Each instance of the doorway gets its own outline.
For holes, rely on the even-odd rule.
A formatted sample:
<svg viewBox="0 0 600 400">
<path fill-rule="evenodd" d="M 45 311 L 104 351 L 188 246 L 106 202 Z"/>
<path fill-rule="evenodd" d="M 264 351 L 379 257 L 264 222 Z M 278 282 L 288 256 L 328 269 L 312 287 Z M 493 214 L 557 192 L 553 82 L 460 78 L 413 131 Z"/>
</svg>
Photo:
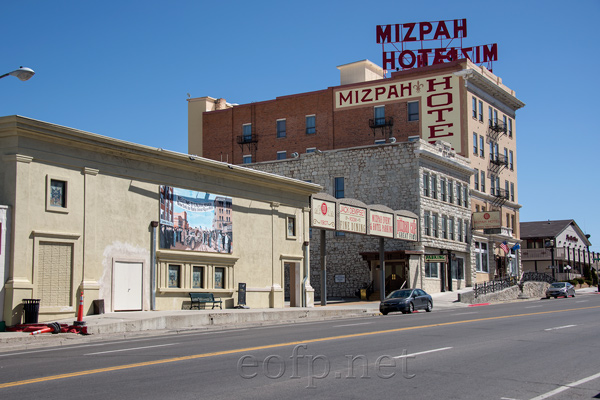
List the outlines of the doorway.
<svg viewBox="0 0 600 400">
<path fill-rule="evenodd" d="M 113 311 L 142 311 L 142 300 L 143 262 L 117 262 L 114 263 L 113 272 Z"/>
</svg>

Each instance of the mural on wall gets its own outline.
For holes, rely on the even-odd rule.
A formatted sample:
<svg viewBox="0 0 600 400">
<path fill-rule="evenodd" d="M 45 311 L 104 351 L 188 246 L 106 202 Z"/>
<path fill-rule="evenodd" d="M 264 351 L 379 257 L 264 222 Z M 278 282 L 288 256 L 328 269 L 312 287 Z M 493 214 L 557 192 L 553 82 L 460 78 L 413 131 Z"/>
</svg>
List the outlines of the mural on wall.
<svg viewBox="0 0 600 400">
<path fill-rule="evenodd" d="M 205 252 L 232 253 L 232 199 L 229 197 L 160 185 L 160 249 L 183 250 Z"/>
</svg>

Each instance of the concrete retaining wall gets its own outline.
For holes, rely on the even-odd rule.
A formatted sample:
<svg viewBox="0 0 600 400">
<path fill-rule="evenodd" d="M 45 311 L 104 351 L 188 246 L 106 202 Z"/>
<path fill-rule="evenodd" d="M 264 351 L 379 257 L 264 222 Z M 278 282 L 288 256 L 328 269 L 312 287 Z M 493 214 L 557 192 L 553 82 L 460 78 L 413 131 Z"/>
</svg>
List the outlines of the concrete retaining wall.
<svg viewBox="0 0 600 400">
<path fill-rule="evenodd" d="M 519 298 L 540 298 L 545 297 L 545 290 L 548 288 L 549 284 L 545 282 L 525 282 L 523 286 L 523 291 L 521 296 L 521 291 L 517 285 L 497 292 L 489 293 L 475 297 L 472 291 L 460 295 L 460 302 L 470 304 L 491 303 L 517 300 Z"/>
</svg>

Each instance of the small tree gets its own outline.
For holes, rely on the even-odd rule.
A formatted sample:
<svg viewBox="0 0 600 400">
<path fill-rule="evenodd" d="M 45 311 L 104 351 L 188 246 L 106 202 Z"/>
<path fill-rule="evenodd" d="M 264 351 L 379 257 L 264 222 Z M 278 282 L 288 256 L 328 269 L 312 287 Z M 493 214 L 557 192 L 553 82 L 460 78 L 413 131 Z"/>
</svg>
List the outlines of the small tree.
<svg viewBox="0 0 600 400">
<path fill-rule="evenodd" d="M 578 282 L 580 287 L 582 287 L 582 286 L 585 281 L 585 279 L 581 277 L 579 277 L 578 279 L 577 277 L 577 282 Z"/>
</svg>

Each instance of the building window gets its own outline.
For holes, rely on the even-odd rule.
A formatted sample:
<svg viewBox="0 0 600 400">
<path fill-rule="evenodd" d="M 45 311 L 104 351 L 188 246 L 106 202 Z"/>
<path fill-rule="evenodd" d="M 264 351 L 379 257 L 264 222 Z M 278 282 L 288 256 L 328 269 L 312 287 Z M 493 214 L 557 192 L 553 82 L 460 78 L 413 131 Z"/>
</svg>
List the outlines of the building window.
<svg viewBox="0 0 600 400">
<path fill-rule="evenodd" d="M 431 177 L 431 190 L 432 198 L 436 199 L 438 198 L 437 193 L 437 176 L 432 174 Z"/>
<path fill-rule="evenodd" d="M 424 228 L 423 226 L 424 235 L 429 236 L 431 235 L 431 228 L 430 213 L 429 211 L 425 211 L 424 214 L 423 222 Z"/>
<path fill-rule="evenodd" d="M 494 125 L 497 125 L 498 123 L 498 112 L 495 108 L 493 111 L 493 121 Z"/>
<path fill-rule="evenodd" d="M 386 140 L 384 139 L 378 139 L 377 141 L 376 139 L 374 143 L 377 145 L 385 144 L 386 142 Z"/>
<path fill-rule="evenodd" d="M 450 180 L 448 180 L 448 202 L 450 203 L 454 203 L 454 185 L 452 181 Z"/>
<path fill-rule="evenodd" d="M 505 181 L 505 196 L 508 196 L 509 192 L 510 194 L 509 189 L 509 183 L 506 179 Z"/>
<path fill-rule="evenodd" d="M 180 274 L 181 266 L 179 265 L 171 265 L 171 263 L 168 267 L 168 287 L 171 288 L 180 288 Z"/>
<path fill-rule="evenodd" d="M 495 159 L 494 156 L 494 143 L 490 141 L 489 146 L 489 151 L 490 161 L 493 161 Z"/>
<path fill-rule="evenodd" d="M 450 217 L 448 221 L 448 238 L 451 240 L 455 240 L 455 221 L 453 217 Z"/>
<path fill-rule="evenodd" d="M 246 142 L 250 142 L 252 138 L 252 125 L 250 124 L 243 124 L 243 141 Z"/>
<path fill-rule="evenodd" d="M 307 116 L 306 117 L 306 134 L 312 134 L 316 133 L 316 116 L 314 115 L 309 115 Z"/>
<path fill-rule="evenodd" d="M 277 158 L 275 159 L 279 160 L 283 160 L 286 159 L 286 151 L 278 151 L 277 154 Z"/>
<path fill-rule="evenodd" d="M 288 216 L 287 219 L 287 237 L 288 239 L 292 239 L 296 238 L 296 218 L 293 216 Z"/>
<path fill-rule="evenodd" d="M 51 207 L 55 207 L 66 208 L 66 182 L 61 180 L 51 179 L 50 182 L 50 199 L 49 204 Z"/>
<path fill-rule="evenodd" d="M 483 122 L 483 103 L 480 99 L 479 104 L 479 121 L 482 122 Z"/>
<path fill-rule="evenodd" d="M 385 125 L 385 107 L 383 106 L 378 106 L 374 107 L 374 118 L 375 126 L 380 126 Z"/>
<path fill-rule="evenodd" d="M 310 148 L 307 148 L 306 151 L 307 154 L 314 153 L 316 152 L 316 148 L 314 147 Z"/>
<path fill-rule="evenodd" d="M 447 192 L 446 194 L 447 185 L 446 178 L 441 178 L 440 181 L 440 192 L 441 200 L 443 201 L 447 201 Z"/>
<path fill-rule="evenodd" d="M 481 171 L 480 174 L 481 179 L 480 180 L 481 188 L 481 192 L 485 192 L 486 188 L 485 182 L 485 171 Z"/>
<path fill-rule="evenodd" d="M 425 172 L 423 174 L 423 195 L 427 197 L 431 196 L 430 195 L 430 189 L 429 174 Z"/>
<path fill-rule="evenodd" d="M 224 289 L 225 287 L 225 268 L 221 267 L 216 267 L 214 273 L 214 288 L 217 289 Z"/>
<path fill-rule="evenodd" d="M 496 181 L 495 176 L 492 175 L 490 179 L 490 194 L 495 195 L 496 191 Z"/>
<path fill-rule="evenodd" d="M 69 183 L 67 179 L 60 179 L 56 177 L 46 176 L 46 211 L 64 213 L 68 213 L 69 209 L 68 192 L 69 194 Z"/>
<path fill-rule="evenodd" d="M 469 186 L 465 185 L 463 187 L 463 207 L 468 207 L 468 187 Z"/>
<path fill-rule="evenodd" d="M 485 273 L 489 272 L 488 263 L 488 256 L 487 243 L 475 242 L 475 249 L 476 267 L 476 271 Z"/>
<path fill-rule="evenodd" d="M 345 196 L 344 178 L 342 177 L 338 177 L 334 178 L 334 197 L 337 198 L 344 198 Z"/>
<path fill-rule="evenodd" d="M 485 151 L 484 142 L 484 138 L 483 136 L 479 136 L 479 142 L 480 144 L 479 149 L 480 153 L 480 157 L 485 158 Z"/>
<path fill-rule="evenodd" d="M 458 280 L 464 279 L 464 259 L 462 258 L 456 257 L 455 259 L 451 260 L 451 269 L 450 276 L 451 274 L 451 279 Z"/>
<path fill-rule="evenodd" d="M 432 235 L 430 235 L 437 238 L 438 236 L 438 215 L 436 214 L 432 214 L 432 231 L 431 229 Z"/>
<path fill-rule="evenodd" d="M 457 200 L 457 204 L 460 205 L 461 205 L 462 201 L 462 187 L 461 183 L 457 182 L 456 184 Z"/>
<path fill-rule="evenodd" d="M 478 135 L 475 133 L 473 133 L 473 154 L 476 155 L 478 154 Z"/>
<path fill-rule="evenodd" d="M 448 239 L 448 219 L 446 215 L 442 215 L 441 222 L 441 234 L 443 239 Z"/>
<path fill-rule="evenodd" d="M 276 121 L 277 137 L 278 138 L 282 138 L 286 137 L 286 121 L 285 119 L 281 119 Z"/>
<path fill-rule="evenodd" d="M 419 103 L 418 101 L 416 102 L 408 102 L 408 121 L 418 121 L 419 119 Z"/>
<path fill-rule="evenodd" d="M 493 120 L 492 122 L 493 116 L 492 108 L 488 106 L 488 126 L 491 127 L 493 126 Z"/>
<path fill-rule="evenodd" d="M 437 278 L 438 276 L 438 263 L 425 263 L 425 277 L 430 278 Z"/>
<path fill-rule="evenodd" d="M 511 171 L 515 169 L 514 168 L 513 159 L 514 155 L 512 150 L 510 150 L 509 153 L 509 158 L 508 160 L 509 168 Z"/>
<path fill-rule="evenodd" d="M 479 173 L 478 169 L 475 169 L 475 173 L 473 177 L 474 177 L 474 188 L 475 190 L 479 190 Z"/>
<path fill-rule="evenodd" d="M 497 162 L 499 159 L 499 145 L 498 143 L 494 143 L 494 158 Z"/>
<path fill-rule="evenodd" d="M 508 121 L 508 135 L 511 139 L 513 136 L 513 128 L 512 119 L 509 118 Z"/>
<path fill-rule="evenodd" d="M 464 233 L 463 240 L 464 238 L 464 243 L 468 243 L 468 232 L 469 222 L 468 220 L 464 220 L 463 227 Z"/>
<path fill-rule="evenodd" d="M 244 155 L 243 158 L 242 162 L 243 164 L 247 164 L 252 163 L 252 156 L 250 155 Z"/>
<path fill-rule="evenodd" d="M 510 184 L 510 199 L 513 203 L 515 201 L 514 192 L 514 184 L 512 181 Z"/>
<path fill-rule="evenodd" d="M 458 219 L 457 222 L 457 226 L 458 240 L 459 242 L 463 242 L 463 221 L 462 219 Z"/>
<path fill-rule="evenodd" d="M 192 279 L 192 288 L 204 288 L 204 267 L 200 266 L 193 266 Z"/>
<path fill-rule="evenodd" d="M 477 119 L 477 99 L 474 97 L 472 97 L 472 118 Z"/>
</svg>

